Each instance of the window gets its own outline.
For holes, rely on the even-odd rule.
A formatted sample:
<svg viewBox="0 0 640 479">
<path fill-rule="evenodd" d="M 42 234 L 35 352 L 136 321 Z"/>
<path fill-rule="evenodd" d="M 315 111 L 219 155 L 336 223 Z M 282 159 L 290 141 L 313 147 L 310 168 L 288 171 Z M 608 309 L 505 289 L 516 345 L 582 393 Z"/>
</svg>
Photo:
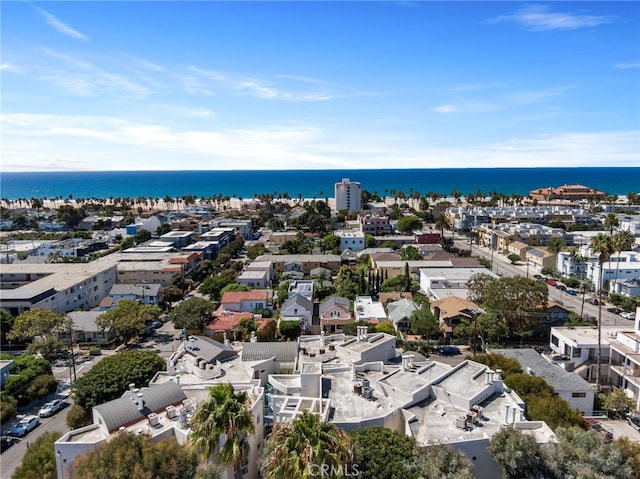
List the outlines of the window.
<svg viewBox="0 0 640 479">
<path fill-rule="evenodd" d="M 586 393 L 584 392 L 575 392 L 573 393 L 572 394 L 572 398 L 584 398 L 586 397 Z"/>
<path fill-rule="evenodd" d="M 554 336 L 552 336 L 551 339 L 552 344 L 556 346 L 558 346 L 559 345 L 559 341 L 558 337 Z"/>
</svg>

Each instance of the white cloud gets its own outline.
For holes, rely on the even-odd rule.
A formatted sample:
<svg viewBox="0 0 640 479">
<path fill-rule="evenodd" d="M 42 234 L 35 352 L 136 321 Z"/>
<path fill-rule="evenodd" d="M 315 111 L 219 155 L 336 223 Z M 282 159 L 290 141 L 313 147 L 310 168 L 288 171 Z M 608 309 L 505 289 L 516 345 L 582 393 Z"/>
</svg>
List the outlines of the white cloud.
<svg viewBox="0 0 640 479">
<path fill-rule="evenodd" d="M 43 9 L 42 9 L 33 5 L 31 6 L 38 11 L 44 18 L 47 23 L 57 31 L 62 34 L 67 36 L 78 40 L 85 41 L 89 40 L 89 37 L 80 32 L 76 30 L 70 26 L 64 23 L 56 17 Z"/>
<path fill-rule="evenodd" d="M 640 151 L 638 131 L 599 132 L 572 132 L 514 138 L 483 144 L 461 144 L 450 148 L 440 147 L 431 140 L 402 131 L 383 134 L 361 131 L 332 130 L 309 125 L 294 126 L 270 125 L 247 128 L 216 128 L 173 126 L 150 122 L 138 122 L 110 117 L 20 114 L 4 114 L 1 120 L 3 147 L 3 171 L 29 171 L 37 163 L 38 169 L 137 170 L 219 169 L 224 170 L 260 169 L 395 168 L 487 167 L 509 166 L 513 167 L 600 166 L 636 166 Z"/>
<path fill-rule="evenodd" d="M 614 66 L 619 69 L 631 69 L 640 68 L 640 62 L 624 62 L 622 63 L 618 63 Z"/>
<path fill-rule="evenodd" d="M 515 12 L 510 14 L 502 15 L 487 20 L 487 23 L 493 24 L 502 23 L 514 23 L 529 30 L 536 31 L 561 30 L 571 30 L 588 27 L 593 27 L 612 22 L 612 18 L 608 16 L 598 16 L 573 13 L 556 13 L 550 12 L 548 7 L 540 5 L 526 6 Z"/>
<path fill-rule="evenodd" d="M 448 104 L 444 104 L 435 107 L 431 110 L 437 113 L 454 113 L 458 111 L 458 108 L 454 105 Z"/>
</svg>

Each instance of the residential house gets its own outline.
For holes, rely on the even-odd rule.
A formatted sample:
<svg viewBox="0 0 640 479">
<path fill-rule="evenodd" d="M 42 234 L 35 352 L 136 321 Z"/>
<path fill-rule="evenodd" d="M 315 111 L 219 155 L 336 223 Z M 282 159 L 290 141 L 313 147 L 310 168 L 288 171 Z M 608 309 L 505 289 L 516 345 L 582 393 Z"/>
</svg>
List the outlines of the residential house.
<svg viewBox="0 0 640 479">
<path fill-rule="evenodd" d="M 204 329 L 207 335 L 213 335 L 218 333 L 225 334 L 227 338 L 231 338 L 234 342 L 242 339 L 239 328 L 240 323 L 242 319 L 254 319 L 254 312 L 239 312 L 226 309 L 221 306 L 214 312 L 214 316 L 213 320 L 206 324 Z"/>
<path fill-rule="evenodd" d="M 387 315 L 382 304 L 368 296 L 357 296 L 354 303 L 354 310 L 356 322 L 362 321 L 376 324 L 388 320 Z"/>
<path fill-rule="evenodd" d="M 228 291 L 224 293 L 221 300 L 220 307 L 225 310 L 240 312 L 255 312 L 256 310 L 269 308 L 269 290 L 252 290 L 250 291 Z"/>
<path fill-rule="evenodd" d="M 381 236 L 392 233 L 392 227 L 390 223 L 388 215 L 367 213 L 367 214 L 360 213 L 358 216 L 358 222 L 360 233 L 367 234 L 374 236 Z"/>
<path fill-rule="evenodd" d="M 439 300 L 432 301 L 430 306 L 431 310 L 435 317 L 439 322 L 445 337 L 452 337 L 454 329 L 464 321 L 473 322 L 481 312 L 480 308 L 473 302 L 459 296 L 449 296 Z"/>
<path fill-rule="evenodd" d="M 310 280 L 297 280 L 289 282 L 288 291 L 288 297 L 291 298 L 297 296 L 302 296 L 309 300 L 309 301 L 313 301 L 314 282 Z"/>
<path fill-rule="evenodd" d="M 640 411 L 640 307 L 636 309 L 636 314 L 633 328 L 627 328 L 623 331 L 618 331 L 615 340 L 610 343 L 610 352 L 611 354 L 609 362 L 611 385 L 625 392 L 626 395 L 634 401 L 634 411 Z"/>
<path fill-rule="evenodd" d="M 338 296 L 332 296 L 319 305 L 319 310 L 321 330 L 330 333 L 339 333 L 343 332 L 343 326 L 353 321 L 353 318 L 350 309 L 350 301 L 346 298 Z"/>
<path fill-rule="evenodd" d="M 159 304 L 160 291 L 164 288 L 161 284 L 142 284 L 119 284 L 113 285 L 109 293 L 105 299 L 110 299 L 115 303 L 122 299 L 129 299 L 145 305 L 155 305 Z"/>
<path fill-rule="evenodd" d="M 66 314 L 67 317 L 72 320 L 72 327 L 73 335 L 72 340 L 75 344 L 82 342 L 97 342 L 108 341 L 116 336 L 116 331 L 111 331 L 105 330 L 96 324 L 96 319 L 104 313 L 101 311 L 73 311 Z M 68 332 L 60 332 L 59 339 L 63 342 L 68 342 Z"/>
<path fill-rule="evenodd" d="M 411 317 L 414 312 L 420 309 L 411 299 L 403 298 L 397 301 L 389 302 L 386 307 L 387 309 L 388 318 L 393 324 L 396 330 L 402 333 L 408 332 L 411 328 Z"/>
<path fill-rule="evenodd" d="M 595 387 L 577 374 L 563 369 L 559 366 L 550 362 L 533 349 L 523 348 L 525 349 L 492 349 L 487 352 L 503 355 L 517 360 L 520 364 L 523 371 L 532 376 L 540 377 L 546 381 L 548 385 L 552 387 L 555 394 L 566 401 L 572 409 L 577 409 L 587 416 L 593 413 L 596 392 Z"/>
<path fill-rule="evenodd" d="M 303 332 L 308 332 L 311 327 L 313 312 L 314 309 L 312 300 L 301 294 L 295 294 L 297 295 L 290 296 L 283 304 L 280 309 L 280 316 L 281 320 L 290 321 L 299 321 Z"/>
<path fill-rule="evenodd" d="M 325 254 L 312 254 L 308 255 L 302 254 L 294 255 L 262 255 L 257 257 L 255 261 L 270 261 L 273 266 L 274 272 L 279 274 L 285 272 L 285 266 L 294 263 L 299 263 L 302 275 L 308 275 L 312 269 L 319 267 L 323 267 L 329 270 L 336 275 L 342 263 L 339 255 Z"/>
</svg>

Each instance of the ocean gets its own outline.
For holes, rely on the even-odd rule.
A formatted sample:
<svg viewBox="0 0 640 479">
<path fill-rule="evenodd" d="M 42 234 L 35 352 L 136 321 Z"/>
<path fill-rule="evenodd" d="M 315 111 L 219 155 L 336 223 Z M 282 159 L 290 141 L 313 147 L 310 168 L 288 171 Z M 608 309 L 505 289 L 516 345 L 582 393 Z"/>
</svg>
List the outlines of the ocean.
<svg viewBox="0 0 640 479">
<path fill-rule="evenodd" d="M 0 197 L 8 200 L 57 197 L 78 199 L 126 197 L 130 198 L 145 197 L 158 198 L 194 195 L 200 198 L 218 195 L 249 199 L 258 194 L 288 194 L 293 198 L 334 197 L 334 184 L 345 178 L 361 183 L 361 189 L 384 196 L 391 196 L 390 190 L 401 191 L 408 195 L 412 192 L 426 193 L 431 192 L 448 195 L 455 189 L 463 195 L 480 191 L 484 193 L 494 192 L 527 195 L 532 189 L 561 186 L 567 184 L 579 184 L 614 195 L 625 195 L 630 192 L 640 192 L 640 167 L 586 167 L 582 168 L 566 168 L 414 169 L 340 170 L 280 170 L 258 171 L 135 171 L 71 172 L 0 172 Z"/>
</svg>

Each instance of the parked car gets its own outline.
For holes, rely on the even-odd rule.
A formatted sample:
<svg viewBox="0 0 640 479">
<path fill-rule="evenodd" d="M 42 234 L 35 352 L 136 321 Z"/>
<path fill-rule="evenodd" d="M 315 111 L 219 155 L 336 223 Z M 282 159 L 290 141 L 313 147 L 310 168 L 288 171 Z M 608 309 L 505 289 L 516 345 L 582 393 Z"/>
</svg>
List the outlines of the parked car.
<svg viewBox="0 0 640 479">
<path fill-rule="evenodd" d="M 567 289 L 566 292 L 568 295 L 575 296 L 577 295 L 577 291 L 573 289 Z"/>
<path fill-rule="evenodd" d="M 613 441 L 613 436 L 612 432 L 604 428 L 598 420 L 594 418 L 584 418 L 584 420 L 588 425 L 590 431 L 602 437 L 607 441 Z"/>
<path fill-rule="evenodd" d="M 163 324 L 162 321 L 158 320 L 154 321 L 153 321 L 151 325 L 154 329 L 160 328 Z"/>
<path fill-rule="evenodd" d="M 608 310 L 607 311 L 612 313 L 615 314 L 619 314 L 623 312 L 624 311 L 616 307 L 610 307 L 606 309 Z"/>
<path fill-rule="evenodd" d="M 457 355 L 461 353 L 459 348 L 455 346 L 445 346 L 447 347 L 442 347 L 438 349 L 438 354 L 443 355 Z"/>
<path fill-rule="evenodd" d="M 628 415 L 627 418 L 628 423 L 637 430 L 640 431 L 640 415 Z"/>
<path fill-rule="evenodd" d="M 546 282 L 549 286 L 557 287 L 557 282 L 555 280 L 551 279 L 547 279 Z"/>
<path fill-rule="evenodd" d="M 18 422 L 16 425 L 9 433 L 10 436 L 20 437 L 24 437 L 28 433 L 40 424 L 39 418 L 36 416 L 27 416 Z"/>
<path fill-rule="evenodd" d="M 598 299 L 593 297 L 588 297 L 590 298 L 586 298 L 585 301 L 586 302 L 593 305 L 598 305 L 599 303 Z"/>
<path fill-rule="evenodd" d="M 533 277 L 534 279 L 539 280 L 545 280 L 547 279 L 542 276 L 538 274 L 534 274 Z"/>
<path fill-rule="evenodd" d="M 55 400 L 48 402 L 39 410 L 38 415 L 40 417 L 48 417 L 53 415 L 63 408 L 64 402 L 60 399 L 55 399 Z"/>
<path fill-rule="evenodd" d="M 620 317 L 624 319 L 631 320 L 635 320 L 635 313 L 631 312 L 624 311 L 620 313 Z"/>
<path fill-rule="evenodd" d="M 558 283 L 557 285 L 556 283 L 556 288 L 562 291 L 566 291 L 567 289 L 565 285 Z"/>
</svg>

